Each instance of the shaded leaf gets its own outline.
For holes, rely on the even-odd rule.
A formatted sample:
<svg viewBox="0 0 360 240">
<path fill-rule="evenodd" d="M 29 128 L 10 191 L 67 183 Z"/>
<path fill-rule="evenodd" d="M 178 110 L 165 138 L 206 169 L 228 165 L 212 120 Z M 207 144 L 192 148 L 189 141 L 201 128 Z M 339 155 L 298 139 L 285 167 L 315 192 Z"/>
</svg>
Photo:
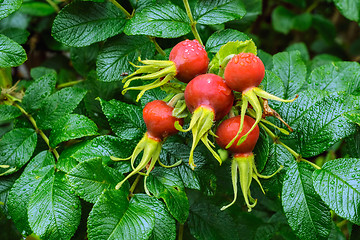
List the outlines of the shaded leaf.
<svg viewBox="0 0 360 240">
<path fill-rule="evenodd" d="M 33 129 L 25 128 L 19 128 L 11 131 L 5 134 L 0 141 L 0 164 L 8 167 L 0 167 L 0 175 L 7 175 L 17 171 L 28 162 L 32 155 L 35 149 L 37 141 L 37 137 L 36 133 Z"/>
<path fill-rule="evenodd" d="M 228 42 L 235 41 L 241 41 L 250 40 L 250 39 L 246 34 L 241 32 L 234 29 L 225 29 L 216 32 L 209 37 L 206 43 L 206 50 L 210 52 L 216 53 L 220 50 L 221 46 L 222 46 Z"/>
<path fill-rule="evenodd" d="M 9 105 L 0 105 L 0 122 L 2 121 L 6 121 L 11 120 L 21 115 L 22 114 L 20 110 L 17 108 L 13 106 Z"/>
</svg>

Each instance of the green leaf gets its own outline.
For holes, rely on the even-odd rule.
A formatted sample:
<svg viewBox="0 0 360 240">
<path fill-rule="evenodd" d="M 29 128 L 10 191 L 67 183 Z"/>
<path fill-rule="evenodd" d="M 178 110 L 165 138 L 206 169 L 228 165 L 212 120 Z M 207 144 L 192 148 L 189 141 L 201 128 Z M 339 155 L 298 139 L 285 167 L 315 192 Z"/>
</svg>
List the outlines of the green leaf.
<svg viewBox="0 0 360 240">
<path fill-rule="evenodd" d="M 16 118 L 22 114 L 20 110 L 17 108 L 13 106 L 9 105 L 0 105 L 0 122 L 5 121 L 11 120 L 15 118 Z"/>
<path fill-rule="evenodd" d="M 328 54 L 319 54 L 314 57 L 311 62 L 311 68 L 312 70 L 323 65 L 328 64 L 334 62 L 341 61 L 341 59 L 335 56 Z"/>
<path fill-rule="evenodd" d="M 312 175 L 314 168 L 306 163 L 300 163 L 298 164 L 294 164 L 287 170 L 283 185 L 282 196 L 282 203 L 286 217 L 290 226 L 298 237 L 301 239 L 307 239 L 311 240 L 316 239 L 327 239 L 332 228 L 332 222 L 330 214 L 330 210 L 321 199 L 315 190 L 312 181 Z"/>
<path fill-rule="evenodd" d="M 0 19 L 6 18 L 8 16 L 12 13 L 19 9 L 22 4 L 23 1 L 21 0 L 2 0 L 0 4 Z"/>
<path fill-rule="evenodd" d="M 41 76 L 32 83 L 27 89 L 23 98 L 22 103 L 24 109 L 30 112 L 31 112 L 39 108 L 44 100 L 45 99 L 55 90 L 55 86 L 57 77 L 56 72 L 52 70 L 49 70 L 49 73 L 45 74 Z M 33 75 L 39 75 L 37 74 L 33 73 L 35 74 Z"/>
<path fill-rule="evenodd" d="M 55 10 L 49 3 L 32 1 L 33 2 L 24 2 L 21 7 L 19 11 L 25 14 L 32 16 L 37 16 L 42 17 L 50 15 L 56 12 L 55 11 Z"/>
<path fill-rule="evenodd" d="M 272 17 L 272 25 L 274 29 L 275 30 L 284 34 L 287 34 L 292 29 L 294 20 L 295 14 L 284 7 L 282 6 L 277 6 L 272 12 L 271 19 Z"/>
<path fill-rule="evenodd" d="M 290 135 L 283 135 L 284 142 L 305 157 L 310 157 L 318 155 L 340 140 L 352 135 L 356 132 L 357 128 L 356 124 L 349 122 L 343 115 L 347 113 L 354 113 L 354 109 L 360 109 L 360 98 L 350 95 L 338 93 L 326 94 L 322 91 L 311 91 L 302 92 L 297 100 L 292 103 L 281 104 L 277 111 L 294 130 Z"/>
<path fill-rule="evenodd" d="M 287 169 L 295 163 L 296 163 L 295 159 L 287 149 L 280 145 L 273 143 L 269 145 L 269 153 L 267 161 L 264 170 L 260 173 L 264 175 L 269 175 L 273 174 L 277 170 L 278 170 L 280 166 L 284 166 L 284 169 L 268 180 L 262 182 L 263 185 L 267 192 L 267 196 L 269 193 L 272 196 L 278 197 L 281 193 L 282 190 L 284 177 Z"/>
<path fill-rule="evenodd" d="M 98 135 L 98 129 L 96 125 L 93 121 L 83 115 L 71 114 L 65 116 L 57 121 L 53 126 L 49 139 L 51 147 L 56 147 L 59 143 L 73 139 L 82 138 L 80 137 Z"/>
<path fill-rule="evenodd" d="M 189 219 L 187 223 L 191 233 L 196 239 L 203 240 L 239 240 L 239 235 L 237 226 L 234 220 L 229 216 L 227 211 L 220 211 L 219 207 L 209 203 L 205 202 L 198 202 L 191 205 Z"/>
<path fill-rule="evenodd" d="M 89 240 L 126 240 L 130 239 L 145 240 L 149 238 L 154 227 L 155 217 L 153 210 L 139 202 L 132 199 L 128 202 L 126 195 L 123 191 L 115 190 L 108 190 L 103 192 L 99 199 L 94 206 L 89 215 L 87 227 L 88 229 L 88 236 Z"/>
<path fill-rule="evenodd" d="M 309 29 L 311 27 L 312 23 L 312 14 L 307 12 L 300 14 L 295 16 L 293 20 L 293 24 L 292 28 L 299 31 L 305 31 Z"/>
<path fill-rule="evenodd" d="M 83 199 L 91 203 L 95 203 L 103 191 L 103 190 L 108 189 L 115 188 L 116 184 L 120 182 L 124 178 L 122 174 L 113 169 L 102 164 L 101 158 L 97 158 L 95 159 L 91 159 L 80 163 L 67 174 L 67 177 L 71 185 L 75 190 L 78 195 Z M 128 192 L 128 189 L 124 188 L 120 188 L 124 191 Z"/>
<path fill-rule="evenodd" d="M 57 172 L 54 174 L 48 174 L 43 178 L 30 199 L 28 206 L 28 218 L 30 226 L 34 233 L 44 239 L 57 240 L 70 239 L 75 232 L 80 222 L 81 215 L 80 200 L 72 193 L 72 189 L 67 183 L 64 174 Z"/>
<path fill-rule="evenodd" d="M 295 43 L 291 45 L 286 48 L 286 51 L 289 52 L 297 50 L 301 53 L 302 58 L 304 62 L 308 62 L 310 59 L 309 52 L 305 43 L 301 42 L 297 43 Z"/>
<path fill-rule="evenodd" d="M 120 35 L 107 41 L 98 56 L 96 63 L 97 70 L 97 74 L 100 80 L 105 82 L 118 81 L 122 79 L 124 74 L 128 74 L 133 71 L 134 71 L 134 67 L 129 63 L 131 62 L 137 64 L 139 56 L 143 59 L 151 59 L 154 55 L 155 49 L 152 43 L 144 36 L 132 36 Z"/>
<path fill-rule="evenodd" d="M 332 63 L 321 66 L 313 70 L 308 78 L 309 88 L 324 90 L 331 92 L 343 91 L 349 94 L 352 94 L 360 88 L 360 67 L 359 63 L 355 62 L 332 62 Z"/>
<path fill-rule="evenodd" d="M 8 176 L 2 176 L 0 179 L 0 202 L 2 202 L 2 204 L 0 204 L 0 214 L 8 216 L 9 215 L 8 210 L 8 204 L 9 194 L 15 182 L 19 176 L 20 175 L 16 173 Z"/>
<path fill-rule="evenodd" d="M 330 161 L 324 164 L 323 169 L 316 170 L 313 174 L 313 180 L 315 189 L 325 203 L 338 215 L 358 225 L 360 224 L 359 208 L 360 202 L 360 177 L 359 173 L 360 165 L 360 159 L 350 158 L 343 158 Z"/>
<path fill-rule="evenodd" d="M 39 66 L 41 67 L 36 67 L 31 69 L 30 74 L 33 79 L 37 79 L 40 78 L 45 75 L 52 73 L 56 74 L 56 71 L 53 69 L 45 67 Z"/>
<path fill-rule="evenodd" d="M 241 0 L 199 0 L 196 5 L 194 9 L 194 18 L 197 23 L 202 24 L 208 25 L 219 24 L 223 23 L 237 19 L 241 19 L 246 13 L 245 6 Z"/>
<path fill-rule="evenodd" d="M 135 203 L 139 203 L 153 210 L 155 217 L 154 228 L 151 235 L 149 239 L 152 240 L 176 240 L 176 221 L 171 215 L 166 208 L 165 204 L 157 199 L 144 194 L 136 194 L 132 199 Z"/>
<path fill-rule="evenodd" d="M 185 35 L 191 31 L 190 24 L 189 20 L 186 14 L 182 9 L 177 6 L 170 3 L 166 3 L 164 4 L 154 4 L 150 6 L 146 7 L 139 12 L 136 12 L 135 16 L 128 21 L 125 28 L 124 32 L 128 35 L 147 35 L 164 38 L 174 38 L 179 37 Z"/>
<path fill-rule="evenodd" d="M 117 35 L 123 31 L 126 21 L 122 12 L 113 4 L 109 2 L 102 3 L 86 2 L 74 2 L 64 7 L 55 18 L 52 29 L 52 34 L 55 39 L 69 46 L 78 47 L 88 46 L 96 42 L 102 41 L 110 37 Z"/>
<path fill-rule="evenodd" d="M 241 41 L 229 42 L 222 46 L 211 61 L 209 65 L 209 72 L 212 73 L 217 74 L 221 76 L 222 75 L 224 70 L 224 65 L 220 70 L 220 66 L 222 66 L 223 62 L 229 55 L 242 53 L 243 52 L 248 52 L 252 53 L 256 55 L 257 53 L 257 49 L 254 42 L 251 40 L 247 40 L 245 41 Z"/>
<path fill-rule="evenodd" d="M 47 151 L 41 152 L 32 159 L 26 167 L 20 178 L 17 179 L 9 194 L 9 198 L 8 203 L 9 213 L 17 228 L 21 232 L 25 232 L 25 235 L 28 235 L 32 233 L 29 225 L 27 211 L 30 198 L 34 193 L 36 189 L 41 182 L 44 177 L 45 179 L 47 175 L 53 175 L 55 171 L 55 160 L 51 152 Z"/>
<path fill-rule="evenodd" d="M 360 125 L 360 113 L 358 112 L 356 113 L 347 113 L 343 114 L 344 117 L 352 122 L 356 123 L 356 124 Z"/>
<path fill-rule="evenodd" d="M 70 172 L 72 169 L 78 165 L 79 161 L 72 157 L 73 154 L 80 150 L 91 141 L 85 141 L 75 144 L 72 145 L 66 148 L 61 152 L 58 160 L 57 161 L 56 168 L 66 173 Z"/>
<path fill-rule="evenodd" d="M 152 101 L 157 100 L 164 100 L 168 95 L 167 93 L 159 88 L 154 88 L 156 89 L 151 89 L 145 92 L 143 96 L 142 96 L 140 100 L 141 106 L 143 108 L 144 108 L 146 104 Z"/>
<path fill-rule="evenodd" d="M 29 32 L 23 29 L 17 28 L 6 28 L 8 29 L 1 30 L 0 33 L 4 35 L 13 40 L 19 44 L 25 44 L 27 41 L 30 34 Z"/>
<path fill-rule="evenodd" d="M 44 129 L 43 130 L 52 128 L 55 123 L 62 117 L 72 112 L 77 106 L 86 94 L 86 90 L 81 89 L 72 87 L 70 88 L 64 88 L 48 97 L 42 102 L 41 107 L 37 116 L 36 121 L 40 129 Z"/>
<path fill-rule="evenodd" d="M 250 40 L 249 36 L 248 36 L 244 33 L 241 32 L 234 29 L 225 29 L 216 32 L 210 36 L 206 43 L 206 50 L 209 52 L 217 53 L 223 45 L 227 43 L 227 42 L 242 41 Z"/>
<path fill-rule="evenodd" d="M 11 131 L 5 134 L 0 141 L 0 165 L 4 165 L 9 167 L 5 168 L 1 167 L 0 170 L 0 175 L 7 175 L 14 172 L 18 171 L 21 167 L 25 165 L 31 157 L 35 149 L 37 141 L 37 136 L 36 132 L 32 129 L 26 128 L 19 128 Z"/>
<path fill-rule="evenodd" d="M 295 97 L 299 92 L 301 88 L 306 82 L 306 76 L 307 72 L 306 67 L 302 59 L 301 55 L 299 51 L 293 51 L 289 52 L 282 52 L 277 54 L 273 56 L 273 60 L 274 66 L 272 70 L 274 73 L 280 77 L 284 84 L 285 89 L 285 93 L 284 95 L 285 99 Z"/>
<path fill-rule="evenodd" d="M 80 48 L 71 48 L 70 54 L 71 60 L 72 63 L 77 72 L 83 76 L 85 76 L 93 69 L 95 69 L 96 63 L 96 59 L 98 55 L 99 51 L 99 45 L 97 44 L 93 44 L 91 45 L 86 47 Z"/>
<path fill-rule="evenodd" d="M 337 8 L 341 13 L 343 15 L 347 18 L 351 20 L 359 22 L 360 20 L 360 1 L 358 0 L 334 0 L 334 2 Z"/>
<path fill-rule="evenodd" d="M 336 36 L 337 35 L 335 26 L 331 20 L 319 14 L 313 14 L 312 19 L 312 25 L 327 42 L 333 43 Z"/>
<path fill-rule="evenodd" d="M 7 37 L 1 34 L 0 35 L 0 66 L 1 68 L 10 67 L 14 67 L 18 66 L 22 64 L 27 60 L 27 56 L 25 51 L 19 44 Z"/>
<path fill-rule="evenodd" d="M 183 184 L 179 176 L 174 172 L 170 170 L 162 168 L 155 168 L 150 174 L 147 182 L 147 186 L 150 192 L 157 198 L 162 198 L 167 206 L 170 212 L 175 219 L 181 223 L 184 223 L 188 217 L 189 213 L 189 204 L 184 188 Z"/>
<path fill-rule="evenodd" d="M 261 59 L 264 64 L 266 70 L 271 70 L 273 67 L 273 56 L 270 54 L 260 49 L 259 49 L 257 53 L 258 53 L 258 57 Z"/>
<path fill-rule="evenodd" d="M 266 70 L 265 72 L 265 76 L 260 85 L 263 89 L 269 93 L 281 98 L 284 98 L 285 92 L 284 82 L 274 73 L 271 71 Z"/>
<path fill-rule="evenodd" d="M 266 132 L 261 128 L 260 129 L 260 133 L 259 138 L 253 151 L 255 156 L 256 166 L 258 172 L 261 172 L 264 168 L 266 164 L 269 154 L 270 143 L 269 142 L 269 138 Z"/>
<path fill-rule="evenodd" d="M 142 109 L 137 106 L 129 104 L 116 100 L 105 101 L 100 99 L 101 106 L 103 111 L 106 116 L 113 131 L 116 135 L 123 139 L 132 140 L 140 140 L 146 130 L 146 127 L 143 121 L 142 114 Z"/>
<path fill-rule="evenodd" d="M 124 161 L 114 162 L 110 160 L 110 156 L 113 156 L 123 158 L 130 156 L 134 147 L 134 142 L 129 142 L 131 141 L 121 139 L 113 136 L 100 136 L 79 147 L 72 150 L 65 157 L 64 161 L 67 161 L 67 159 L 73 159 L 80 163 L 89 159 L 100 158 L 109 165 L 115 165 L 118 171 L 122 173 L 128 172 L 130 169 L 130 165 L 129 161 Z"/>
</svg>

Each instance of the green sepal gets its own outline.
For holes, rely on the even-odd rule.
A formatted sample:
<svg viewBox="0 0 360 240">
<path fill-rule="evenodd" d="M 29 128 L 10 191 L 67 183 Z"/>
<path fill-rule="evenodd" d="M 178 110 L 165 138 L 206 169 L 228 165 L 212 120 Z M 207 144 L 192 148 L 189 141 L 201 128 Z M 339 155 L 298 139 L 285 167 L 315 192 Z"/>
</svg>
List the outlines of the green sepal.
<svg viewBox="0 0 360 240">
<path fill-rule="evenodd" d="M 284 167 L 280 165 L 280 168 L 272 174 L 268 176 L 260 175 L 257 170 L 254 159 L 254 153 L 249 154 L 239 154 L 234 156 L 232 162 L 231 171 L 232 177 L 232 181 L 234 192 L 234 199 L 231 203 L 227 205 L 222 207 L 221 210 L 224 210 L 234 204 L 237 198 L 237 174 L 239 174 L 239 178 L 240 184 L 244 198 L 246 204 L 249 212 L 254 208 L 257 203 L 257 200 L 251 197 L 250 188 L 252 180 L 253 178 L 258 183 L 260 187 L 264 194 L 265 193 L 261 184 L 258 178 L 268 179 L 272 177 L 280 171 Z"/>
<path fill-rule="evenodd" d="M 226 67 L 221 64 L 225 63 L 226 65 L 228 61 L 224 61 L 230 55 L 238 54 L 244 52 L 252 53 L 256 55 L 257 53 L 257 49 L 254 42 L 251 40 L 248 40 L 244 41 L 239 41 L 229 42 L 222 46 L 212 60 L 209 65 L 209 72 L 212 73 L 216 74 L 222 77 L 223 77 L 223 72 L 225 68 Z"/>
<path fill-rule="evenodd" d="M 221 165 L 222 161 L 221 158 L 217 152 L 213 149 L 214 145 L 208 138 L 208 135 L 211 134 L 211 129 L 213 125 L 215 117 L 215 114 L 213 110 L 204 106 L 199 106 L 193 113 L 190 123 L 189 128 L 184 130 L 181 125 L 177 121 L 175 124 L 175 128 L 180 131 L 186 132 L 191 130 L 193 135 L 193 140 L 189 158 L 189 164 L 193 171 L 196 166 L 194 162 L 193 154 L 196 147 L 200 140 L 204 143 L 204 144 L 209 150 L 215 158 Z"/>
</svg>

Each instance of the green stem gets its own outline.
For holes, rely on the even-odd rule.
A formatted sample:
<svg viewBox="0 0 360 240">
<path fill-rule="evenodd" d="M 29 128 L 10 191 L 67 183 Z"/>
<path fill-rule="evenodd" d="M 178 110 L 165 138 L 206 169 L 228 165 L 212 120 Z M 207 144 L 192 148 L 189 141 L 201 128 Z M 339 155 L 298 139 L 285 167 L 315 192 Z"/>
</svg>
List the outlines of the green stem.
<svg viewBox="0 0 360 240">
<path fill-rule="evenodd" d="M 203 43 L 199 34 L 196 28 L 196 21 L 194 21 L 191 11 L 190 6 L 188 2 L 188 0 L 183 0 L 184 5 L 186 10 L 186 12 L 190 20 L 190 24 L 192 32 L 195 37 L 202 46 L 203 44 Z"/>
<path fill-rule="evenodd" d="M 85 80 L 75 80 L 77 81 L 72 81 L 64 83 L 57 85 L 58 90 L 59 89 L 67 87 L 73 86 L 84 81 Z"/>
<path fill-rule="evenodd" d="M 295 157 L 297 162 L 301 162 L 299 161 L 305 162 L 309 164 L 315 168 L 317 169 L 321 169 L 319 166 L 312 162 L 305 159 L 301 157 L 301 155 L 296 152 L 284 143 L 279 140 L 281 139 L 277 136 L 262 123 L 259 123 L 261 127 L 265 130 L 270 137 L 271 137 L 275 144 L 279 144 L 284 147 Z"/>
<path fill-rule="evenodd" d="M 312 10 L 313 10 L 317 7 L 320 2 L 321 1 L 316 0 L 318 1 L 315 1 L 307 8 L 305 12 L 308 13 L 312 12 Z"/>
<path fill-rule="evenodd" d="M 301 158 L 300 157 L 300 161 L 305 162 L 317 169 L 321 169 L 321 167 L 320 167 L 314 163 L 305 159 Z"/>
<path fill-rule="evenodd" d="M 183 239 L 184 225 L 185 224 L 179 224 L 179 229 L 178 240 L 182 240 Z"/>
<path fill-rule="evenodd" d="M 55 3 L 51 0 L 46 0 L 49 4 L 50 5 L 54 8 L 57 13 L 60 11 L 60 10 L 57 4 Z"/>
<path fill-rule="evenodd" d="M 19 109 L 28 119 L 31 123 L 35 129 L 35 130 L 43 139 L 49 148 L 51 152 L 52 152 L 56 159 L 57 160 L 59 159 L 59 155 L 55 148 L 50 147 L 49 141 L 48 137 L 44 134 L 42 130 L 38 128 L 35 119 L 28 113 L 19 105 L 15 102 L 13 102 L 13 105 Z"/>
<path fill-rule="evenodd" d="M 133 193 L 142 175 L 139 174 L 134 181 L 129 191 L 129 196 L 132 197 L 133 195 Z"/>
<path fill-rule="evenodd" d="M 148 37 L 153 44 L 154 44 L 156 49 L 161 55 L 166 56 L 166 54 L 162 48 L 160 47 L 156 41 L 155 37 L 149 36 Z"/>
<path fill-rule="evenodd" d="M 124 8 L 115 0 L 108 0 L 112 3 L 123 12 L 126 16 L 126 17 L 130 19 L 132 16 L 128 11 Z"/>
</svg>

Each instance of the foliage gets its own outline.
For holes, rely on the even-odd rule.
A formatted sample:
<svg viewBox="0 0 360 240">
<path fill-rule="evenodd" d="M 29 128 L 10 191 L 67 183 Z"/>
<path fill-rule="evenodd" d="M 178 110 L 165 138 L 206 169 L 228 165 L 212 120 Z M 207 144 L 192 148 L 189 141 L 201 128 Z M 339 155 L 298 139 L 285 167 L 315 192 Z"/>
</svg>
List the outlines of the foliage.
<svg viewBox="0 0 360 240">
<path fill-rule="evenodd" d="M 216 240 L 227 239 L 359 239 L 360 219 L 360 64 L 360 4 L 359 0 L 318 0 L 314 1 L 298 0 L 269 1 L 253 0 L 131 0 L 127 1 L 105 0 L 2 0 L 0 4 L 0 215 L 0 239 L 20 239 L 27 236 L 34 239 L 212 239 Z M 269 125 L 260 124 L 260 138 L 254 150 L 257 169 L 262 175 L 270 175 L 283 165 L 283 170 L 270 179 L 260 179 L 266 194 L 262 194 L 260 187 L 255 182 L 251 186 L 252 196 L 258 199 L 258 205 L 249 214 L 240 195 L 234 205 L 224 211 L 219 210 L 233 199 L 230 172 L 230 158 L 215 145 L 223 160 L 222 166 L 201 143 L 194 152 L 195 170 L 188 163 L 192 137 L 190 133 L 180 133 L 166 139 L 162 146 L 160 161 L 167 165 L 181 163 L 171 169 L 156 165 L 149 175 L 145 186 L 152 196 L 145 195 L 142 175 L 131 177 L 119 190 L 114 187 L 132 170 L 129 161 L 113 161 L 114 157 L 127 158 L 146 131 L 141 111 L 148 102 L 158 99 L 168 101 L 177 93 L 183 91 L 185 84 L 176 81 L 162 87 L 149 90 L 136 102 L 139 91 L 128 91 L 123 96 L 123 79 L 134 72 L 141 59 L 168 60 L 169 51 L 181 40 L 197 38 L 204 46 L 210 59 L 209 72 L 221 75 L 223 63 L 228 55 L 243 52 L 251 52 L 258 55 L 265 65 L 266 73 L 260 88 L 281 98 L 290 99 L 300 95 L 293 103 L 281 103 L 269 100 L 269 104 L 293 130 L 288 134 L 277 129 L 287 127 L 275 117 L 267 117 Z M 175 109 L 185 116 L 189 115 L 180 100 Z M 137 79 L 131 86 L 141 86 L 148 83 Z"/>
</svg>

